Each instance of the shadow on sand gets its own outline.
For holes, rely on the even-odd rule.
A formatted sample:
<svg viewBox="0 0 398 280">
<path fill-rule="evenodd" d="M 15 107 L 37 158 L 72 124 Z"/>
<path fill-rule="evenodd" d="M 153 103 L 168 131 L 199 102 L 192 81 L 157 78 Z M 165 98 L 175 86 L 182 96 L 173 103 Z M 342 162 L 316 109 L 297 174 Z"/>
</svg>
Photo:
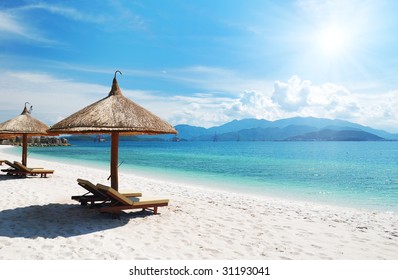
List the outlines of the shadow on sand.
<svg viewBox="0 0 398 280">
<path fill-rule="evenodd" d="M 143 218 L 153 213 L 148 211 L 138 212 L 122 213 L 119 219 L 112 219 L 110 215 L 106 214 L 101 214 L 98 210 L 71 204 L 48 204 L 46 205 L 36 205 L 0 211 L 0 236 L 15 238 L 35 238 L 39 237 L 48 238 L 66 237 L 77 236 L 100 231 L 107 230 L 125 225 L 130 219 L 137 218 Z"/>
<path fill-rule="evenodd" d="M 44 178 L 40 178 L 42 177 L 35 175 L 37 176 L 19 176 L 13 175 L 1 174 L 0 177 L 0 181 L 15 180 L 32 179 L 40 179 L 45 180 L 51 178 L 51 176 L 46 177 Z"/>
</svg>

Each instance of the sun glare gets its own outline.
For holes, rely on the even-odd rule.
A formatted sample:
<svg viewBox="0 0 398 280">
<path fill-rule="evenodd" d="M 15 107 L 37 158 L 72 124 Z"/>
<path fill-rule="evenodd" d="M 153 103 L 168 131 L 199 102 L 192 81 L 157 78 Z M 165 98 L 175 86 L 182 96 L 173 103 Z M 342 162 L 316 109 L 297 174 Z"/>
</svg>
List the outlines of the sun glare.
<svg viewBox="0 0 398 280">
<path fill-rule="evenodd" d="M 342 52 L 346 46 L 347 41 L 347 37 L 344 30 L 340 28 L 334 27 L 328 27 L 321 31 L 319 39 L 320 46 L 323 51 L 329 54 L 336 54 Z"/>
</svg>

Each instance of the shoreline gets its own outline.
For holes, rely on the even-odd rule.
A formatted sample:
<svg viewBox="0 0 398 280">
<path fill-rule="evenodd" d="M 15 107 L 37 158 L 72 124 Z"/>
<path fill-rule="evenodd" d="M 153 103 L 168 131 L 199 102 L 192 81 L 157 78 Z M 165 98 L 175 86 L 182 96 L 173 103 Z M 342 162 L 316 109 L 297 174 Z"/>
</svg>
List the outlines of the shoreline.
<svg viewBox="0 0 398 280">
<path fill-rule="evenodd" d="M 119 173 L 133 174 L 139 177 L 150 178 L 174 184 L 182 184 L 195 187 L 203 188 L 206 190 L 211 190 L 231 192 L 244 195 L 250 195 L 289 201 L 297 201 L 303 203 L 311 203 L 320 204 L 332 207 L 347 208 L 354 208 L 360 210 L 385 212 L 398 214 L 398 207 L 395 202 L 391 201 L 384 203 L 373 199 L 365 196 L 361 198 L 357 197 L 349 197 L 333 190 L 329 192 L 327 189 L 315 191 L 305 187 L 304 188 L 298 187 L 300 182 L 286 184 L 283 182 L 280 183 L 249 180 L 247 178 L 216 175 L 208 173 L 198 173 L 188 170 L 169 169 L 164 167 L 135 165 L 129 164 L 120 164 Z M 69 157 L 56 157 L 53 153 L 49 155 L 32 153 L 32 155 L 38 159 L 65 163 L 80 166 L 86 166 L 102 170 L 109 170 L 109 161 L 84 159 L 77 159 Z M 18 157 L 19 151 L 15 150 L 11 152 Z"/>
<path fill-rule="evenodd" d="M 47 169 L 54 169 L 55 173 L 47 178 L 31 178 L 21 179 L 0 175 L 0 259 L 7 260 L 37 259 L 52 260 L 83 259 L 98 260 L 158 259 L 207 260 L 221 259 L 324 260 L 361 260 L 398 259 L 398 215 L 393 213 L 361 210 L 306 202 L 285 200 L 277 198 L 219 190 L 154 179 L 123 172 L 119 173 L 120 192 L 139 191 L 145 196 L 157 197 L 170 199 L 169 206 L 159 208 L 159 215 L 146 215 L 136 211 L 126 211 L 118 221 L 105 214 L 100 214 L 98 210 L 85 208 L 69 198 L 73 195 L 84 194 L 85 190 L 77 185 L 76 179 L 81 178 L 108 185 L 108 170 L 40 159 L 30 156 L 28 160 L 28 166 L 40 166 Z M 0 146 L 0 159 L 19 160 L 19 156 L 12 155 Z"/>
</svg>

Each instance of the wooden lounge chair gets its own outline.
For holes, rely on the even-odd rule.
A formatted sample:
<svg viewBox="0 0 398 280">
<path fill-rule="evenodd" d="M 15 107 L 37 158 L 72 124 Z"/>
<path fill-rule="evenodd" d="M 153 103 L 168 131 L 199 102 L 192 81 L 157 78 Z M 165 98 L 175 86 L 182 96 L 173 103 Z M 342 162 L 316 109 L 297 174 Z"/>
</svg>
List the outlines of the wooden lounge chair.
<svg viewBox="0 0 398 280">
<path fill-rule="evenodd" d="M 18 167 L 9 161 L 7 160 L 3 160 L 3 163 L 7 164 L 10 167 L 6 169 L 3 169 L 0 171 L 7 172 L 7 175 L 9 171 L 16 170 L 18 169 Z"/>
<path fill-rule="evenodd" d="M 143 210 L 153 208 L 153 213 L 157 215 L 157 207 L 168 206 L 169 199 L 152 199 L 136 197 L 127 197 L 112 188 L 99 184 L 97 184 L 97 189 L 105 195 L 109 196 L 112 202 L 103 204 L 103 207 L 100 208 L 100 212 L 113 214 L 113 216 L 117 216 L 119 212 L 124 210 L 139 209 Z"/>
<path fill-rule="evenodd" d="M 7 160 L 2 161 L 10 167 L 6 169 L 2 169 L 1 171 L 6 172 L 8 176 L 9 175 L 16 175 L 20 170 L 18 166 L 11 162 Z"/>
<path fill-rule="evenodd" d="M 71 199 L 77 201 L 81 203 L 81 205 L 87 205 L 89 201 L 93 207 L 95 204 L 95 202 L 99 202 L 103 203 L 111 200 L 111 198 L 107 195 L 97 189 L 96 185 L 87 180 L 81 179 L 77 179 L 78 184 L 82 187 L 88 191 L 88 192 L 82 195 L 72 196 Z M 122 194 L 128 197 L 139 197 L 143 195 L 139 192 L 135 192 L 133 193 L 126 193 Z"/>
<path fill-rule="evenodd" d="M 38 175 L 43 178 L 47 177 L 47 174 L 53 174 L 54 172 L 54 170 L 47 170 L 40 168 L 29 168 L 18 162 L 14 161 L 14 165 L 18 168 L 17 170 L 10 172 L 14 175 L 24 176 L 29 175 L 35 176 Z"/>
</svg>

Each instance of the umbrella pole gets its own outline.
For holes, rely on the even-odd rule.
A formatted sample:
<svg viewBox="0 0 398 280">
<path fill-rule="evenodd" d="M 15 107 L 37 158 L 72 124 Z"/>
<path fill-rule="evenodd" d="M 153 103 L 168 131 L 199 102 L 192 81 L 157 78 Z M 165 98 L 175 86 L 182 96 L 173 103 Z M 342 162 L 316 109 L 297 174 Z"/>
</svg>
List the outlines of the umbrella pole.
<svg viewBox="0 0 398 280">
<path fill-rule="evenodd" d="M 114 131 L 111 135 L 111 164 L 110 168 L 111 174 L 111 187 L 117 191 L 118 191 L 118 151 L 119 137 L 119 133 L 115 132 Z"/>
<path fill-rule="evenodd" d="M 22 165 L 27 166 L 27 151 L 28 139 L 27 134 L 23 134 L 22 139 L 23 137 L 22 142 Z"/>
</svg>

